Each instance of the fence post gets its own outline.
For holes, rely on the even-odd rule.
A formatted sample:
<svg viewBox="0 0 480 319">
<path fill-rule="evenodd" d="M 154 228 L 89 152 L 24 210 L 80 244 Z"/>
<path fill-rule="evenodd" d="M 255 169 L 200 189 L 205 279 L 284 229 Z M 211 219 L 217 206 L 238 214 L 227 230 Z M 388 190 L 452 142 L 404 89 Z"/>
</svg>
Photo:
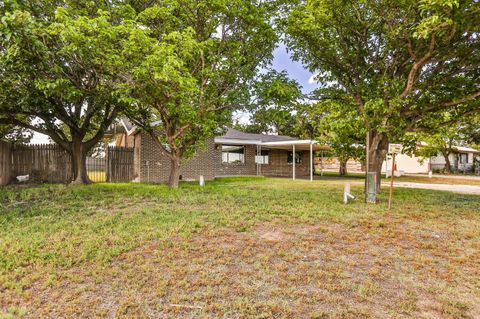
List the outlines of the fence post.
<svg viewBox="0 0 480 319">
<path fill-rule="evenodd" d="M 110 148 L 107 144 L 106 148 L 105 159 L 105 166 L 106 182 L 110 182 Z"/>
</svg>

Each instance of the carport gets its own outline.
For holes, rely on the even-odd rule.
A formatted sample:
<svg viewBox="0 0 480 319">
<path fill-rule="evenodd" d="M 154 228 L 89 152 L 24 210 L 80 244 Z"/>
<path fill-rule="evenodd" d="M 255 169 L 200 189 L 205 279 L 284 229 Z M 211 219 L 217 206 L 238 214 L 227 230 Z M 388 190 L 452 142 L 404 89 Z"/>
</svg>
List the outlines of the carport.
<svg viewBox="0 0 480 319">
<path fill-rule="evenodd" d="M 267 147 L 270 149 L 279 149 L 283 150 L 292 151 L 293 155 L 292 168 L 292 179 L 295 180 L 296 178 L 296 151 L 309 151 L 310 166 L 309 169 L 310 180 L 313 181 L 314 167 L 313 158 L 314 160 L 313 151 L 329 150 L 329 146 L 319 144 L 316 140 L 286 140 L 284 141 L 264 142 L 257 144 L 260 152 L 262 147 Z"/>
</svg>

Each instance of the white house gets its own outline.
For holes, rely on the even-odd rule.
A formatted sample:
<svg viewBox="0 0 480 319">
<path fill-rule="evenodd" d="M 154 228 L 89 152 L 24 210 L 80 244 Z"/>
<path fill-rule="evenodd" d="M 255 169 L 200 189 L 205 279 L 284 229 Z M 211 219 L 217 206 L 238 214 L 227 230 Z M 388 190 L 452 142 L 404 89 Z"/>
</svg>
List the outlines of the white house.
<svg viewBox="0 0 480 319">
<path fill-rule="evenodd" d="M 455 153 L 450 154 L 449 158 L 451 166 L 453 171 L 466 172 L 474 170 L 474 163 L 475 159 L 480 153 L 478 150 L 468 147 L 458 146 L 454 147 Z M 437 156 L 431 158 L 431 164 L 432 170 L 440 170 L 444 168 L 446 162 L 444 156 Z"/>
<path fill-rule="evenodd" d="M 443 170 L 446 162 L 444 157 L 440 154 L 431 158 L 427 158 L 414 155 L 410 156 L 406 154 L 398 154 L 396 157 L 396 168 L 398 172 L 426 174 L 431 170 Z M 451 166 L 453 171 L 462 172 L 470 172 L 475 169 L 474 164 L 475 159 L 480 153 L 480 151 L 468 147 L 456 146 L 453 153 L 449 156 Z M 391 172 L 391 157 L 389 155 L 382 165 L 382 173 Z M 418 147 L 422 147 L 420 144 Z"/>
</svg>

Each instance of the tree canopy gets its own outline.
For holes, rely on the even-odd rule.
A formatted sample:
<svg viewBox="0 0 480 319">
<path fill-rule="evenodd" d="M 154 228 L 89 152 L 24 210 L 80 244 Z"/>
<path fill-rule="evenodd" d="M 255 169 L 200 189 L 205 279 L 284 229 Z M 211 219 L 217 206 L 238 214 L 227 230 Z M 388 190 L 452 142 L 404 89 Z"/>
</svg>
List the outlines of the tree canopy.
<svg viewBox="0 0 480 319">
<path fill-rule="evenodd" d="M 128 40 L 128 58 L 132 70 L 128 85 L 128 103 L 134 107 L 129 109 L 128 115 L 137 125 L 150 134 L 171 160 L 170 186 L 174 187 L 178 186 L 179 171 L 182 161 L 193 155 L 206 139 L 215 135 L 221 125 L 230 122 L 232 111 L 244 107 L 249 100 L 249 89 L 260 67 L 265 66 L 270 59 L 277 39 L 271 20 L 275 10 L 274 2 L 252 1 L 226 1 L 187 0 L 181 1 L 156 2 L 152 7 L 138 9 L 136 23 L 141 26 Z"/>
<path fill-rule="evenodd" d="M 322 86 L 347 94 L 353 102 L 352 107 L 359 116 L 368 132 L 369 171 L 375 171 L 379 174 L 389 141 L 400 141 L 406 132 L 431 129 L 480 111 L 480 83 L 479 79 L 480 45 L 478 17 L 480 8 L 477 1 L 437 0 L 368 1 L 307 0 L 294 8 L 285 23 L 286 41 L 295 59 L 300 61 L 316 74 L 316 79 Z"/>
<path fill-rule="evenodd" d="M 244 131 L 254 133 L 269 133 L 293 136 L 299 136 L 300 133 L 296 113 L 306 98 L 302 92 L 301 87 L 297 81 L 290 79 L 285 71 L 279 72 L 272 70 L 268 70 L 267 72 L 260 74 L 251 89 L 251 99 L 246 108 L 250 114 L 249 123 L 236 126 Z"/>
<path fill-rule="evenodd" d="M 449 155 L 457 153 L 457 146 L 474 146 L 478 140 L 478 137 L 480 129 L 480 117 L 478 116 L 473 117 L 466 118 L 456 123 L 447 126 L 443 126 L 431 131 L 416 134 L 415 139 L 421 142 L 421 147 L 419 147 L 416 153 L 424 157 L 433 157 L 441 155 L 445 160 L 445 165 L 444 170 L 447 174 L 453 172 Z"/>
<path fill-rule="evenodd" d="M 48 135 L 52 140 L 70 153 L 72 160 L 74 182 L 79 183 L 89 183 L 85 163 L 86 154 L 104 135 L 105 131 L 119 113 L 121 106 L 117 93 L 123 81 L 120 70 L 123 66 L 122 53 L 129 30 L 126 24 L 118 24 L 118 16 L 91 3 L 82 7 L 73 2 L 41 2 L 36 6 L 27 3 L 8 2 L 2 9 L 2 23 L 0 27 L 0 123 L 19 126 Z"/>
</svg>

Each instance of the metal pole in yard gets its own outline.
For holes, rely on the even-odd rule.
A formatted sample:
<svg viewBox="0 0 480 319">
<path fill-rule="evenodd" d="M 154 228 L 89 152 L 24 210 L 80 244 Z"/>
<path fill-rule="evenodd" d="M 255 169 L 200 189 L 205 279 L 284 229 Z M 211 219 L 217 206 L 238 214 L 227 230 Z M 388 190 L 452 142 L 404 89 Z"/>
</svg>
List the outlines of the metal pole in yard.
<svg viewBox="0 0 480 319">
<path fill-rule="evenodd" d="M 314 166 L 313 159 L 313 142 L 310 142 L 310 181 L 313 181 L 313 170 Z"/>
<path fill-rule="evenodd" d="M 392 163 L 391 176 L 390 189 L 388 206 L 388 210 L 390 210 L 392 205 L 393 193 L 393 185 L 394 177 L 395 159 L 395 153 L 393 153 L 392 156 Z"/>
<path fill-rule="evenodd" d="M 261 145 L 259 145 L 259 149 L 261 162 L 259 164 L 259 175 L 261 176 L 263 175 L 262 170 L 262 164 L 264 164 L 263 161 L 264 157 L 263 159 L 261 152 L 262 154 L 262 149 Z"/>
<path fill-rule="evenodd" d="M 322 149 L 321 154 L 321 167 L 320 165 L 321 173 L 322 178 L 323 176 L 324 160 L 324 152 Z"/>
<path fill-rule="evenodd" d="M 366 140 L 366 159 L 365 178 L 365 201 L 368 202 L 368 193 L 369 183 L 368 179 L 369 165 L 369 157 L 370 139 L 370 133 L 371 132 L 367 131 Z"/>
<path fill-rule="evenodd" d="M 293 151 L 292 153 L 293 157 L 292 176 L 293 180 L 295 180 L 295 168 L 296 160 L 295 149 L 295 145 L 293 145 Z"/>
</svg>

